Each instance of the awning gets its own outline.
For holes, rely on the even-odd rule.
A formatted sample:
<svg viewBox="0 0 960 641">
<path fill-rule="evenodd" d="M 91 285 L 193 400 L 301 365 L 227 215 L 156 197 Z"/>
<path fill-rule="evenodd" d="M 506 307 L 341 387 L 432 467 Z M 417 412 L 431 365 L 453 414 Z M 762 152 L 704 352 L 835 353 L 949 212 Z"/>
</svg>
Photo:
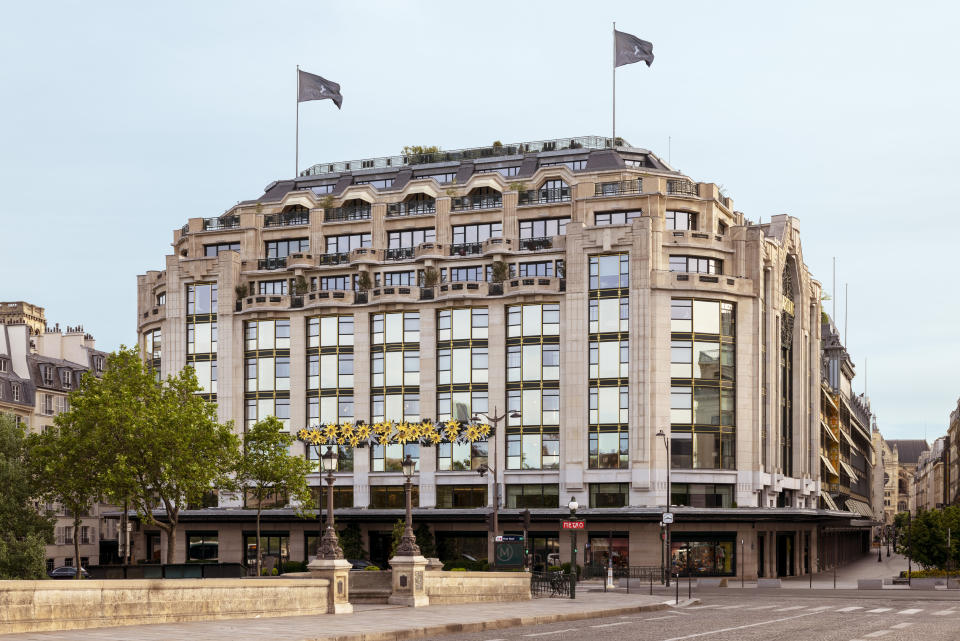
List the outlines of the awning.
<svg viewBox="0 0 960 641">
<path fill-rule="evenodd" d="M 833 398 L 832 392 L 824 391 L 823 396 L 828 400 L 830 405 L 837 411 L 839 412 L 839 408 L 836 402 Z"/>
<path fill-rule="evenodd" d="M 848 443 L 851 447 L 856 447 L 856 446 L 853 441 L 849 434 L 847 433 L 842 429 L 840 429 L 839 432 Z"/>
<path fill-rule="evenodd" d="M 856 472 L 850 465 L 845 462 L 841 460 L 839 463 L 841 467 L 847 474 L 850 478 L 852 482 L 856 482 L 859 478 Z"/>
<path fill-rule="evenodd" d="M 829 473 L 835 476 L 840 476 L 836 470 L 831 463 L 825 456 L 821 454 L 820 457 L 823 465 L 825 466 Z"/>
<path fill-rule="evenodd" d="M 863 517 L 872 519 L 874 516 L 871 507 L 864 502 L 856 499 L 848 499 L 846 502 L 846 506 L 848 511 L 855 513 Z"/>
<path fill-rule="evenodd" d="M 821 420 L 821 425 L 824 431 L 833 442 L 839 443 L 839 440 L 832 430 L 825 422 Z"/>
<path fill-rule="evenodd" d="M 824 492 L 820 495 L 829 509 L 839 511 L 839 509 L 837 505 L 829 493 Z"/>
</svg>

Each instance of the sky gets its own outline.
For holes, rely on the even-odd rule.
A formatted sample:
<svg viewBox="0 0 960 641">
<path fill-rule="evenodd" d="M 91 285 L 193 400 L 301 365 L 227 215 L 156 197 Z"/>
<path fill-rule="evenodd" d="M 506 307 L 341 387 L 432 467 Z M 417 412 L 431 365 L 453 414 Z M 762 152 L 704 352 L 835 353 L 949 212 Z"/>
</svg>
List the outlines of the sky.
<svg viewBox="0 0 960 641">
<path fill-rule="evenodd" d="M 960 168 L 960 128 L 957 117 L 960 6 L 944 2 L 500 2 L 326 2 L 7 2 L 0 25 L 0 300 L 26 300 L 45 307 L 48 322 L 84 326 L 107 351 L 136 341 L 136 275 L 163 268 L 175 230 L 192 217 L 216 217 L 238 201 L 258 197 L 269 182 L 294 175 L 296 65 L 342 84 L 343 111 L 328 101 L 304 103 L 300 109 L 300 165 L 398 154 L 404 145 L 437 145 L 445 149 L 583 135 L 610 135 L 611 123 L 612 25 L 654 43 L 655 63 L 624 66 L 617 71 L 617 133 L 634 146 L 648 148 L 697 181 L 720 183 L 746 217 L 755 221 L 786 213 L 799 218 L 804 259 L 827 293 L 833 293 L 833 262 L 836 258 L 836 319 L 857 369 L 854 391 L 866 390 L 886 438 L 935 438 L 944 433 L 960 392 L 953 360 L 960 356 L 955 240 L 960 229 L 953 179 Z"/>
</svg>

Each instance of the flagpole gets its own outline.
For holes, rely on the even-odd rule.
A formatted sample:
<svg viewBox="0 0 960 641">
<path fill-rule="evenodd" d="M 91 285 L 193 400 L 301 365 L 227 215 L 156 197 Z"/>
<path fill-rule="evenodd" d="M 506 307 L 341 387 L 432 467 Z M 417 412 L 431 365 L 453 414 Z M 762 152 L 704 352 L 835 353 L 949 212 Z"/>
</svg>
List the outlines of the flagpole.
<svg viewBox="0 0 960 641">
<path fill-rule="evenodd" d="M 615 20 L 613 23 L 613 49 L 612 88 L 613 92 L 612 99 L 612 147 L 616 149 L 616 67 L 616 35 Z"/>
<path fill-rule="evenodd" d="M 297 177 L 299 168 L 299 78 L 299 65 L 297 65 L 297 89 L 296 112 L 296 132 L 295 155 L 295 168 L 294 179 Z"/>
</svg>

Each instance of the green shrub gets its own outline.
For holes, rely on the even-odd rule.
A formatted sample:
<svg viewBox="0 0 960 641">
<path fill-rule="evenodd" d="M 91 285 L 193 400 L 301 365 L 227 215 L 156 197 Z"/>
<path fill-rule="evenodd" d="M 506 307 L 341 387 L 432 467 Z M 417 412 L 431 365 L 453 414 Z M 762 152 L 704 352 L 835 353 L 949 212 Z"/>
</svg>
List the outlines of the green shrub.
<svg viewBox="0 0 960 641">
<path fill-rule="evenodd" d="M 547 567 L 547 571 L 550 572 L 560 572 L 564 569 L 561 566 L 557 565 L 552 565 Z"/>
<path fill-rule="evenodd" d="M 561 571 L 569 575 L 571 566 L 570 562 L 564 562 L 561 566 Z M 576 565 L 577 579 L 579 580 L 582 576 L 582 566 Z"/>
<path fill-rule="evenodd" d="M 307 572 L 307 563 L 300 561 L 288 561 L 283 563 L 283 573 L 303 572 Z"/>
<path fill-rule="evenodd" d="M 451 568 L 450 571 L 465 572 L 467 571 L 466 568 L 461 567 L 457 567 L 455 568 Z"/>
<path fill-rule="evenodd" d="M 271 575 L 274 576 L 278 576 L 279 574 L 278 570 L 277 568 L 273 568 L 271 572 Z"/>
<path fill-rule="evenodd" d="M 925 578 L 948 577 L 948 572 L 942 569 L 929 568 L 931 569 L 912 570 L 909 574 L 909 578 Z M 900 578 L 908 578 L 908 572 L 906 571 L 900 571 Z M 960 576 L 960 572 L 956 571 L 951 571 L 949 576 L 954 577 Z"/>
<path fill-rule="evenodd" d="M 364 568 L 365 571 L 378 571 L 381 569 L 375 565 L 371 565 Z"/>
</svg>

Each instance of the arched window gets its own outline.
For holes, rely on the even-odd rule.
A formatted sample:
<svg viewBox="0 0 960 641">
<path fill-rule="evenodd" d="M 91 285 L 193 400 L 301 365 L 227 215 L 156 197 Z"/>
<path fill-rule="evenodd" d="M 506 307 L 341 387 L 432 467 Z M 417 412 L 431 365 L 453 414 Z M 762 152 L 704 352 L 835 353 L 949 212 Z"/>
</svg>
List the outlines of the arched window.
<svg viewBox="0 0 960 641">
<path fill-rule="evenodd" d="M 544 182 L 538 190 L 538 198 L 539 202 L 561 202 L 570 200 L 570 192 L 569 187 L 563 180 L 557 179 L 551 179 Z"/>
<path fill-rule="evenodd" d="M 436 203 L 435 199 L 427 194 L 419 193 L 408 195 L 403 202 L 388 204 L 387 216 L 407 216 L 436 214 Z"/>
<path fill-rule="evenodd" d="M 371 204 L 361 199 L 351 199 L 344 202 L 340 207 L 331 209 L 325 211 L 325 221 L 352 220 L 370 219 L 371 215 Z"/>
<path fill-rule="evenodd" d="M 266 215 L 264 218 L 264 227 L 282 226 L 303 225 L 309 224 L 309 209 L 302 205 L 298 204 L 292 204 L 285 206 L 281 213 L 273 215 Z"/>
<path fill-rule="evenodd" d="M 474 189 L 466 196 L 453 198 L 452 205 L 452 211 L 458 211 L 480 209 L 497 209 L 502 208 L 502 193 L 490 187 L 479 187 Z"/>
</svg>

